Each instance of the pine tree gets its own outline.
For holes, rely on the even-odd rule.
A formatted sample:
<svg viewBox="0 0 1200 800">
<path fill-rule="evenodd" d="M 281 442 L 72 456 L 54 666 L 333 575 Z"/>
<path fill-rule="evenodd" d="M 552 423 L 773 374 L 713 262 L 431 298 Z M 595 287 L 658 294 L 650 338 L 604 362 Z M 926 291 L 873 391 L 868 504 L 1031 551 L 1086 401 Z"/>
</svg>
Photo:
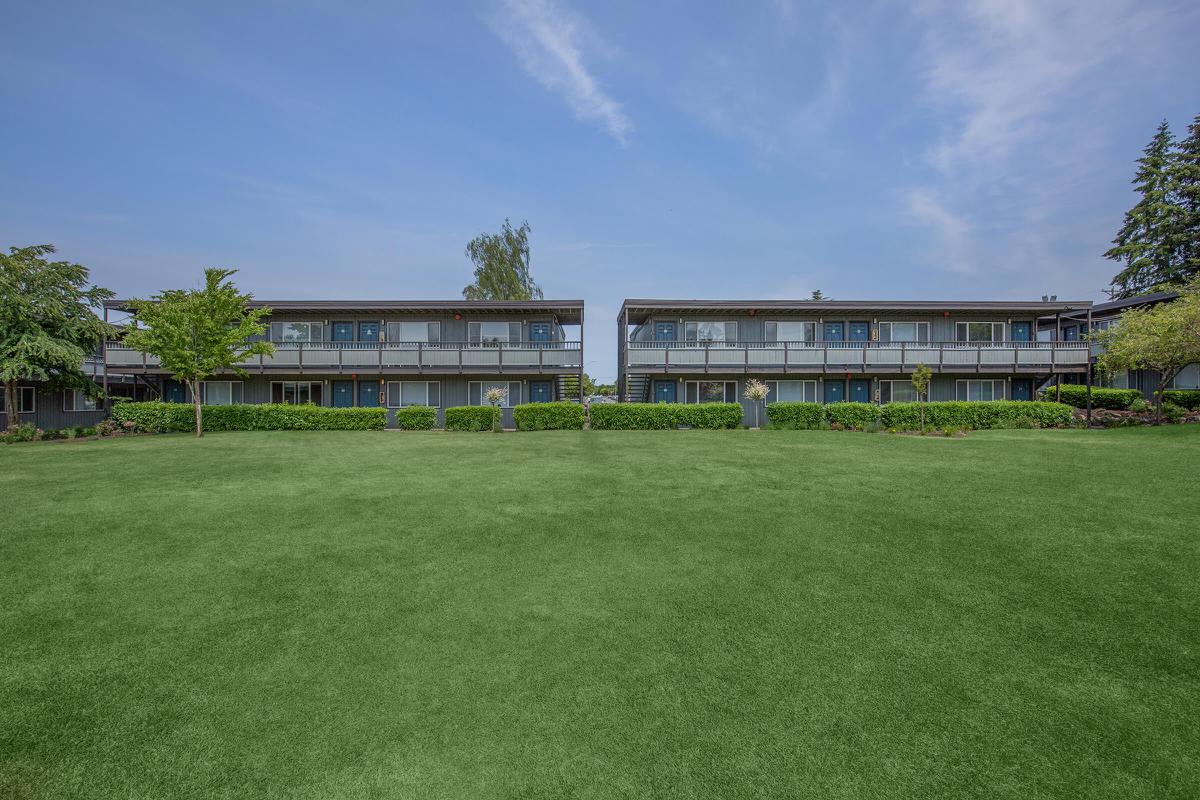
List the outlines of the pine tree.
<svg viewBox="0 0 1200 800">
<path fill-rule="evenodd" d="M 1171 170 L 1172 192 L 1182 210 L 1181 222 L 1177 238 L 1179 266 L 1177 283 L 1185 284 L 1200 276 L 1200 115 L 1197 115 L 1189 127 L 1187 137 L 1180 141 L 1176 149 Z"/>
<path fill-rule="evenodd" d="M 1171 190 L 1171 168 L 1176 156 L 1173 137 L 1165 119 L 1137 162 L 1138 169 L 1133 182 L 1142 199 L 1125 215 L 1124 224 L 1113 242 L 1114 246 L 1105 253 L 1105 257 L 1125 264 L 1121 272 L 1113 278 L 1109 294 L 1115 299 L 1131 297 L 1164 283 L 1173 282 L 1179 265 L 1178 237 L 1182 226 L 1182 209 L 1174 201 Z"/>
</svg>

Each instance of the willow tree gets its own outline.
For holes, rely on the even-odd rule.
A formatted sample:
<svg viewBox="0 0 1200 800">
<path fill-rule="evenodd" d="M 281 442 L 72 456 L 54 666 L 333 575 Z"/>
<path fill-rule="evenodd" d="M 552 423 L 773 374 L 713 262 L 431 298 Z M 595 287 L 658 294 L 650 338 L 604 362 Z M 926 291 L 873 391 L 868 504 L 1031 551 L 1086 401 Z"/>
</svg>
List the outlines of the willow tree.
<svg viewBox="0 0 1200 800">
<path fill-rule="evenodd" d="M 127 346 L 157 356 L 163 369 L 188 386 L 194 405 L 196 437 L 203 435 L 201 383 L 221 370 L 230 370 L 241 376 L 247 375 L 240 365 L 250 355 L 271 355 L 275 348 L 268 342 L 250 340 L 268 330 L 262 319 L 272 313 L 268 307 L 250 308 L 251 295 L 241 293 L 229 279 L 237 270 L 210 268 L 205 270 L 204 288 L 197 290 L 166 290 L 148 300 L 135 300 L 129 303 L 134 313 L 130 330 L 123 339 Z"/>
<path fill-rule="evenodd" d="M 7 428 L 16 427 L 19 419 L 16 394 L 18 380 L 37 380 L 55 386 L 82 389 L 94 395 L 98 389 L 83 369 L 84 360 L 92 354 L 112 329 L 94 311 L 114 294 L 89 282 L 89 271 L 81 265 L 65 261 L 50 261 L 45 257 L 55 252 L 53 245 L 39 245 L 21 248 L 12 247 L 7 255 L 0 252 L 0 380 L 3 384 Z"/>
<path fill-rule="evenodd" d="M 543 292 L 533 279 L 530 271 L 529 224 L 525 221 L 515 231 L 507 217 L 501 230 L 498 234 L 481 234 L 469 242 L 466 248 L 466 256 L 475 264 L 474 282 L 464 288 L 462 293 L 464 298 L 470 300 L 530 300 L 543 298 Z"/>
</svg>

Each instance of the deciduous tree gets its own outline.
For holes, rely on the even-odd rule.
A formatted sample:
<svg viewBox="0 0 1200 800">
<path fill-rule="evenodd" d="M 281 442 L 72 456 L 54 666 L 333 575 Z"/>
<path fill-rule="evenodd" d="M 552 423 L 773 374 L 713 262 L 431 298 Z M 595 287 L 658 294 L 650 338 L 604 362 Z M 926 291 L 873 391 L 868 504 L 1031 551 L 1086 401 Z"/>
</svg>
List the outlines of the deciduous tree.
<svg viewBox="0 0 1200 800">
<path fill-rule="evenodd" d="M 463 289 L 463 298 L 470 300 L 523 300 L 542 299 L 543 293 L 531 276 L 528 234 L 531 230 L 528 222 L 524 222 L 515 231 L 506 217 L 501 231 L 496 234 L 480 234 L 467 245 L 466 254 L 475 265 L 474 282 Z"/>
</svg>

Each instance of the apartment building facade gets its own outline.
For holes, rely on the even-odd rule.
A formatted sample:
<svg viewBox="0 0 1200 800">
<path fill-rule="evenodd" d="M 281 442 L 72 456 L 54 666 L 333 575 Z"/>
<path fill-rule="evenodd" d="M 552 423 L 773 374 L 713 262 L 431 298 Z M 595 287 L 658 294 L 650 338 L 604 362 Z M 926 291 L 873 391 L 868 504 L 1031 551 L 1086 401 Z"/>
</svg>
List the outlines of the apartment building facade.
<svg viewBox="0 0 1200 800">
<path fill-rule="evenodd" d="M 1089 312 L 1090 301 L 1065 302 L 831 301 L 727 301 L 626 299 L 618 316 L 618 393 L 626 402 L 742 402 L 747 424 L 753 419 L 752 406 L 742 398 L 746 379 L 756 378 L 767 383 L 771 391 L 768 402 L 786 401 L 887 403 L 917 399 L 910 378 L 920 363 L 934 371 L 928 395 L 930 400 L 1035 400 L 1037 387 L 1055 375 L 1078 375 L 1085 380 L 1090 366 L 1086 341 L 1037 341 L 1039 318 Z"/>
<path fill-rule="evenodd" d="M 205 404 L 256 403 L 308 403 L 338 407 L 383 407 L 389 410 L 389 426 L 394 424 L 395 409 L 420 404 L 438 409 L 439 422 L 446 407 L 487 404 L 486 391 L 495 385 L 505 393 L 501 414 L 505 425 L 512 425 L 512 408 L 522 403 L 582 399 L 584 302 L 579 300 L 485 301 L 320 301 L 253 301 L 250 306 L 271 308 L 266 339 L 276 347 L 273 356 L 252 356 L 240 365 L 246 377 L 229 370 L 203 383 Z M 151 387 L 162 400 L 190 403 L 188 388 L 173 379 L 152 356 L 112 340 L 102 350 L 108 376 L 133 377 Z M 106 303 L 105 318 L 116 318 L 131 310 L 126 300 Z"/>
</svg>

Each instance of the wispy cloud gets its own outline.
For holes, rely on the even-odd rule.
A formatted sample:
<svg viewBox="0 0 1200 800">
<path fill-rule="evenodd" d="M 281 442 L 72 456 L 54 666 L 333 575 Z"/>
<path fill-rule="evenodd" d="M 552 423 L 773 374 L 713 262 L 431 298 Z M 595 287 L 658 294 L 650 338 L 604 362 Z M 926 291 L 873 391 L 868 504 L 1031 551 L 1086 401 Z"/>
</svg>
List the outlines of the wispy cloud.
<svg viewBox="0 0 1200 800">
<path fill-rule="evenodd" d="M 494 14 L 490 21 L 492 29 L 514 50 L 526 72 L 547 89 L 562 96 L 578 119 L 599 122 L 607 132 L 622 145 L 626 145 L 634 126 L 619 103 L 607 93 L 585 64 L 585 49 L 593 53 L 608 49 L 582 17 L 552 0 L 503 0 L 503 13 Z"/>
<path fill-rule="evenodd" d="M 930 229 L 936 246 L 931 249 L 940 266 L 948 271 L 969 274 L 977 272 L 979 266 L 974 258 L 972 241 L 973 229 L 971 223 L 962 216 L 947 209 L 934 192 L 927 189 L 916 189 L 908 192 L 905 197 L 908 212 L 916 223 Z"/>
</svg>

